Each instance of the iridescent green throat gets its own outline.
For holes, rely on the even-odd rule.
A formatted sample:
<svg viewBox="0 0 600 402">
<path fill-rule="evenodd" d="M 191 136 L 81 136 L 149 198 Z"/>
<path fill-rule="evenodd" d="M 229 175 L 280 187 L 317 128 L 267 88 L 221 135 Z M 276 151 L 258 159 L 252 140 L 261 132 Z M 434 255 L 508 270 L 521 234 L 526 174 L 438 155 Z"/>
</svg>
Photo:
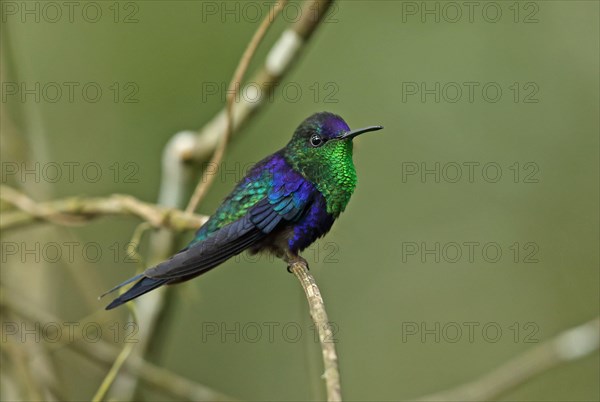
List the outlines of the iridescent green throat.
<svg viewBox="0 0 600 402">
<path fill-rule="evenodd" d="M 327 212 L 335 217 L 344 211 L 356 186 L 357 178 L 352 156 L 353 152 L 353 145 L 351 140 L 331 140 L 319 148 L 312 148 L 302 145 L 295 147 L 286 147 L 284 154 L 285 158 L 295 170 L 299 172 L 308 180 L 314 184 L 317 189 L 325 198 Z"/>
</svg>

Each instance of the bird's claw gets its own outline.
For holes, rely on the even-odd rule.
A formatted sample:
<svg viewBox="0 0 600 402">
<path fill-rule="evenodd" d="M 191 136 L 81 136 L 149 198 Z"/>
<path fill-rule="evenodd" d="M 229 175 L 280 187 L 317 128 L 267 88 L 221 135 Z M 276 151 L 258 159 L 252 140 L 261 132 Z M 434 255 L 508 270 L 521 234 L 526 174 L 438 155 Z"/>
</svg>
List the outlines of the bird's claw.
<svg viewBox="0 0 600 402">
<path fill-rule="evenodd" d="M 306 268 L 308 270 L 310 270 L 309 266 L 306 260 L 303 258 L 299 256 L 296 256 L 292 259 L 288 260 L 287 272 L 292 273 L 292 268 L 294 264 L 299 262 L 303 264 Z"/>
</svg>

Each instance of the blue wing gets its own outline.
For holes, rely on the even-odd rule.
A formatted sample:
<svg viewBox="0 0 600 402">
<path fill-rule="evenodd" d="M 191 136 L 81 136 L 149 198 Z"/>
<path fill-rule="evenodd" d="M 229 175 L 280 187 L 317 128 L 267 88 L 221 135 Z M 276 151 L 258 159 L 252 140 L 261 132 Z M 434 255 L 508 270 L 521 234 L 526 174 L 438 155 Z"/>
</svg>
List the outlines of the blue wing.
<svg viewBox="0 0 600 402">
<path fill-rule="evenodd" d="M 145 276 L 157 279 L 166 279 L 179 282 L 190 279 L 220 264 L 231 257 L 240 253 L 268 235 L 281 225 L 297 221 L 305 211 L 313 195 L 313 186 L 298 174 L 275 175 L 272 186 L 265 197 L 258 202 L 241 218 L 225 226 L 213 233 L 203 241 L 197 242 L 175 255 L 170 259 L 144 272 Z"/>
<path fill-rule="evenodd" d="M 265 196 L 248 209 L 242 217 L 210 233 L 201 241 L 196 240 L 168 260 L 148 269 L 142 274 L 127 281 L 113 289 L 114 290 L 137 279 L 140 279 L 132 288 L 111 303 L 106 309 L 115 307 L 165 284 L 172 284 L 188 280 L 204 273 L 255 244 L 269 234 L 281 227 L 299 220 L 306 211 L 316 191 L 313 185 L 285 164 L 285 170 L 279 166 L 272 170 L 273 174 Z"/>
</svg>

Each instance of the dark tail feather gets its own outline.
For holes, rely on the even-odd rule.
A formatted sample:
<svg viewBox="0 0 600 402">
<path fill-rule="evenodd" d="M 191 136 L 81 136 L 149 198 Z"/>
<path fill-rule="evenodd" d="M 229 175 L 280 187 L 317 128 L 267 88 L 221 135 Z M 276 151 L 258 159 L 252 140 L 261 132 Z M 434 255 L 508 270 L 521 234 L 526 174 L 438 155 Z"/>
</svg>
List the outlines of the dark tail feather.
<svg viewBox="0 0 600 402">
<path fill-rule="evenodd" d="M 98 301 L 99 300 L 108 294 L 112 293 L 117 290 L 126 285 L 142 278 L 144 275 L 142 272 L 141 274 L 135 275 L 135 276 L 120 284 L 107 291 L 98 297 Z"/>
<path fill-rule="evenodd" d="M 134 286 L 125 293 L 114 300 L 104 309 L 110 310 L 157 288 L 167 283 L 169 281 L 165 279 L 157 279 L 146 277 L 142 274 L 141 274 L 134 277 L 113 289 L 115 290 L 126 284 L 127 284 L 141 277 L 142 279 L 137 282 Z"/>
</svg>

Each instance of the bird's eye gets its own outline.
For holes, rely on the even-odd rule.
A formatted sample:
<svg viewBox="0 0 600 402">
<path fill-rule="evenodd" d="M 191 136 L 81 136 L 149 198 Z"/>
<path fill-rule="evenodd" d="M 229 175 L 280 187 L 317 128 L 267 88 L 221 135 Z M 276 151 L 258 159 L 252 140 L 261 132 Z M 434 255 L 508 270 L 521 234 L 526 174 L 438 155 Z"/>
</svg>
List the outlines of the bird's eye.
<svg viewBox="0 0 600 402">
<path fill-rule="evenodd" d="M 324 141 L 321 136 L 320 136 L 317 134 L 313 134 L 310 139 L 310 142 L 311 146 L 315 147 L 319 147 L 320 146 L 324 143 Z"/>
</svg>

